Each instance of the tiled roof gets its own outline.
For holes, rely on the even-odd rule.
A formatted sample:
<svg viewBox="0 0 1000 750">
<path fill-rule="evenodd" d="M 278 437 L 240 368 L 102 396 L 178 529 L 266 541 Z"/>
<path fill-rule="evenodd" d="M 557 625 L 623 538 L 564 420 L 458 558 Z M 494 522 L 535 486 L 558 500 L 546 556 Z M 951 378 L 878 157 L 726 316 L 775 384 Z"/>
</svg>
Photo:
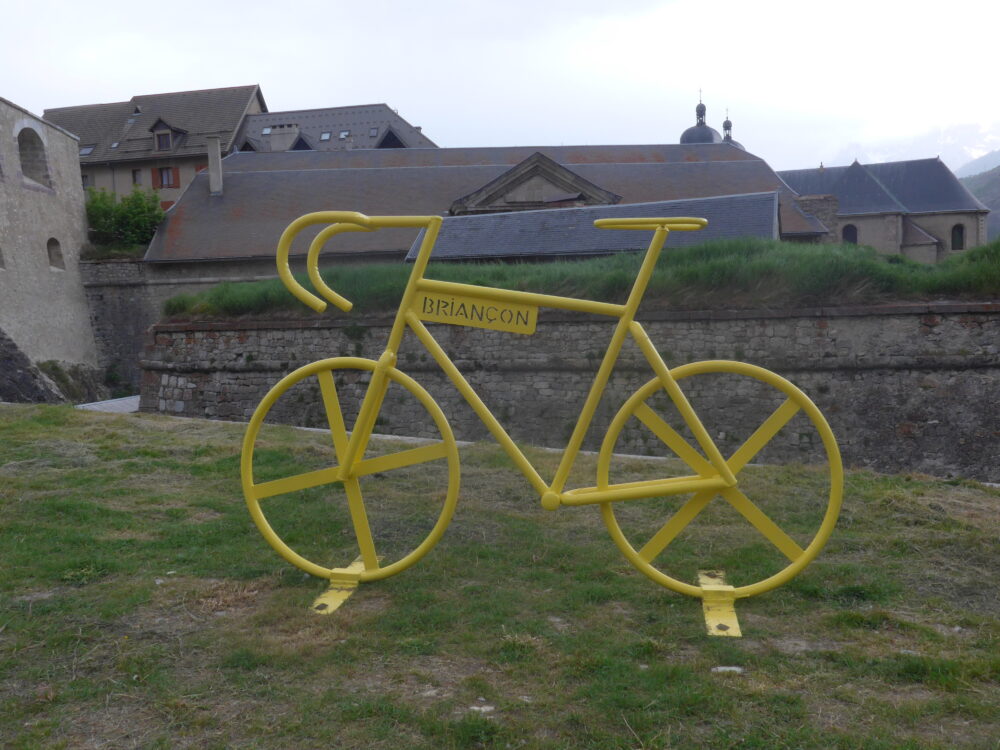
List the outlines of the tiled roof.
<svg viewBox="0 0 1000 750">
<path fill-rule="evenodd" d="M 829 194 L 837 196 L 841 216 L 880 213 L 919 213 L 949 211 L 979 211 L 988 210 L 959 181 L 939 158 L 863 165 L 856 162 L 848 167 L 841 167 L 784 171 L 777 173 L 799 195 Z"/>
<path fill-rule="evenodd" d="M 249 115 L 241 129 L 236 141 L 240 146 L 246 139 L 258 152 L 269 152 L 269 135 L 262 134 L 264 129 L 292 125 L 297 126 L 297 131 L 314 150 L 330 151 L 351 148 L 376 148 L 390 130 L 408 148 L 432 148 L 437 146 L 417 128 L 413 126 L 384 103 L 377 104 L 265 113 Z M 321 138 L 323 133 L 330 134 L 326 141 Z M 348 135 L 342 139 L 339 134 L 346 131 Z"/>
<path fill-rule="evenodd" d="M 322 210 L 355 210 L 372 215 L 445 215 L 455 198 L 471 193 L 509 170 L 512 151 L 525 158 L 538 151 L 565 165 L 595 185 L 621 196 L 624 204 L 766 192 L 779 194 L 781 232 L 814 233 L 826 231 L 813 219 L 799 212 L 787 187 L 764 162 L 728 145 L 685 147 L 595 147 L 588 164 L 586 147 L 503 149 L 414 149 L 232 154 L 223 160 L 223 196 L 209 197 L 207 174 L 198 175 L 167 217 L 150 246 L 146 260 L 163 261 L 271 256 L 283 228 L 303 213 Z M 414 233 L 403 230 L 384 230 L 374 233 L 354 233 L 337 239 L 344 252 L 405 252 L 410 246 Z M 742 156 L 732 161 L 667 160 L 599 163 L 596 156 L 692 155 L 692 149 L 722 149 Z M 309 241 L 305 236 L 292 252 L 305 252 Z M 484 158 L 485 151 L 504 158 Z M 298 168 L 305 163 L 315 168 Z"/>
<path fill-rule="evenodd" d="M 79 136 L 81 148 L 92 146 L 93 152 L 81 156 L 81 164 L 196 155 L 207 153 L 206 136 L 220 135 L 223 154 L 229 149 L 235 134 L 254 98 L 258 99 L 260 106 L 266 108 L 258 85 L 248 86 L 137 96 L 126 102 L 77 106 L 45 110 L 45 118 Z M 154 151 L 154 135 L 150 129 L 160 120 L 178 131 L 179 135 L 170 151 Z"/>
<path fill-rule="evenodd" d="M 966 189 L 945 164 L 938 158 L 866 165 L 866 169 L 885 186 L 912 213 L 920 213 L 946 211 L 982 211 L 988 209 Z"/>
<path fill-rule="evenodd" d="M 472 166 L 493 165 L 513 167 L 538 151 L 561 164 L 616 163 L 622 164 L 753 161 L 762 162 L 760 158 L 727 144 L 661 145 L 651 145 L 481 147 L 457 148 L 417 148 L 376 150 L 362 149 L 319 152 L 239 153 L 226 157 L 226 171 L 253 171 L 361 168 Z"/>
<path fill-rule="evenodd" d="M 650 232 L 605 230 L 594 228 L 595 219 L 614 217 L 642 217 L 687 216 L 708 218 L 708 226 L 699 232 L 674 232 L 669 237 L 668 248 L 692 245 L 710 240 L 751 236 L 773 239 L 778 237 L 777 207 L 778 192 L 610 206 L 598 206 L 464 216 L 446 218 L 432 254 L 432 260 L 532 259 L 542 257 L 603 255 L 620 252 L 646 250 L 650 240 Z M 420 240 L 418 236 L 406 257 L 409 261 L 416 257 Z"/>
</svg>

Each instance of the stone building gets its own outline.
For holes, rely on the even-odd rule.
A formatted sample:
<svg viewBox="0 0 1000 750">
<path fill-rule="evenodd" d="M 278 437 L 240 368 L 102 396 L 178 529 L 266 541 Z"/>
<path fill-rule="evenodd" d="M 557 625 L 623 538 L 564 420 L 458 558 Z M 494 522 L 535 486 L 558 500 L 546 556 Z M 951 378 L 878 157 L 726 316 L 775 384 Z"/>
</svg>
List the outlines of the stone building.
<svg viewBox="0 0 1000 750">
<path fill-rule="evenodd" d="M 198 173 L 208 167 L 210 140 L 217 137 L 222 155 L 241 150 L 262 152 L 367 148 L 434 148 L 435 144 L 386 105 L 381 104 L 279 112 L 269 112 L 258 85 L 135 96 L 124 102 L 45 109 L 45 118 L 80 137 L 79 155 L 83 185 L 125 196 L 135 188 L 156 190 L 165 210 L 173 205 Z"/>
<path fill-rule="evenodd" d="M 829 231 L 819 241 L 868 245 L 885 254 L 898 254 L 920 262 L 935 263 L 951 255 L 987 242 L 987 217 L 990 210 L 974 197 L 939 158 L 863 165 L 856 161 L 851 166 L 783 171 L 777 174 L 800 196 L 799 204 L 822 221 Z"/>
<path fill-rule="evenodd" d="M 223 153 L 235 149 L 235 135 L 248 115 L 268 111 L 258 85 L 136 96 L 124 102 L 45 109 L 45 118 L 79 137 L 78 155 L 83 186 L 107 190 L 119 196 L 129 195 L 135 187 L 157 190 L 164 210 L 174 204 L 196 173 L 207 166 L 209 136 L 219 136 Z"/>
<path fill-rule="evenodd" d="M 98 362 L 87 301 L 82 287 L 78 263 L 79 253 L 87 235 L 78 156 L 79 145 L 76 136 L 6 100 L 0 98 L 0 328 L 32 362 L 52 360 L 95 368 Z"/>
</svg>

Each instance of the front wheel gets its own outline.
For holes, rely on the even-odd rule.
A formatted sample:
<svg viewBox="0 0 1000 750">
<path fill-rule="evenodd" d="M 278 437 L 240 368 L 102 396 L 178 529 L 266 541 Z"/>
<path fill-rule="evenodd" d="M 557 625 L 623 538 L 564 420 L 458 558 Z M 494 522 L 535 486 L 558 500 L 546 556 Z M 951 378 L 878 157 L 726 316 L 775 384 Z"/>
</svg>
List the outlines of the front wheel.
<svg viewBox="0 0 1000 750">
<path fill-rule="evenodd" d="M 667 562 L 681 568 L 687 580 L 694 580 L 699 567 L 724 568 L 738 598 L 762 593 L 787 582 L 815 558 L 831 534 L 842 504 L 843 468 L 837 443 L 822 413 L 802 391 L 781 376 L 757 366 L 731 361 L 705 361 L 682 366 L 670 371 L 723 455 L 738 484 L 730 489 L 601 505 L 602 515 L 613 540 L 632 565 L 660 585 L 691 596 L 702 596 L 702 589 L 663 572 Z M 648 453 L 657 457 L 652 465 L 659 474 L 715 477 L 719 474 L 700 451 L 658 379 L 651 380 L 629 397 L 612 422 L 600 450 L 597 481 L 599 488 L 648 476 L 651 460 L 622 454 Z M 664 551 L 674 543 L 674 554 L 669 556 Z"/>
<path fill-rule="evenodd" d="M 389 368 L 379 393 L 373 393 L 383 415 L 390 409 L 397 418 L 405 419 L 409 434 L 423 437 L 419 440 L 393 439 L 364 440 L 363 448 L 349 467 L 343 463 L 362 399 L 371 389 L 377 363 L 368 359 L 341 357 L 317 361 L 295 370 L 272 387 L 255 410 L 244 437 L 241 461 L 241 480 L 248 509 L 261 534 L 284 559 L 310 574 L 324 578 L 337 577 L 358 557 L 363 565 L 360 582 L 385 578 L 406 569 L 425 555 L 438 542 L 454 513 L 459 487 L 459 457 L 453 433 L 440 407 L 416 381 L 395 368 Z M 289 424 L 316 428 L 311 433 L 282 426 Z"/>
</svg>

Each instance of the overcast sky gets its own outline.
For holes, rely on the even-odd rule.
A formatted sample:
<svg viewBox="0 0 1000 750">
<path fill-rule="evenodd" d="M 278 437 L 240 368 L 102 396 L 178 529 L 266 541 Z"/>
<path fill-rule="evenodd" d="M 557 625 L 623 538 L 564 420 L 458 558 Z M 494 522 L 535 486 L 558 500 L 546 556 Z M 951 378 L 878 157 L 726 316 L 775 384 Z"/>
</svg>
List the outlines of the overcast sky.
<svg viewBox="0 0 1000 750">
<path fill-rule="evenodd" d="M 1000 1 L 951 0 L 947 2 L 760 0 L 700 2 L 693 0 L 516 0 L 485 2 L 439 0 L 358 2 L 257 0 L 150 3 L 107 1 L 6 0 L 0 62 L 0 95 L 40 115 L 45 108 L 126 100 L 134 95 L 259 83 L 270 111 L 386 102 L 440 146 L 674 143 L 693 120 L 700 89 L 708 111 L 708 124 L 720 131 L 728 108 L 735 139 L 776 169 L 940 156 L 953 168 L 1000 145 L 1000 96 L 995 91 Z"/>
</svg>

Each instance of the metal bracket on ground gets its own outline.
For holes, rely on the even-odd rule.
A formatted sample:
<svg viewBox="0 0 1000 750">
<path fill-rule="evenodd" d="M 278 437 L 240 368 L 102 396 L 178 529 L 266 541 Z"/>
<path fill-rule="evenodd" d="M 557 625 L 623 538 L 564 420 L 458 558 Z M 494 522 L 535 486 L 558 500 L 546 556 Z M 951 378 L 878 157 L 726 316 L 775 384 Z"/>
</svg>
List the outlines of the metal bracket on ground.
<svg viewBox="0 0 1000 750">
<path fill-rule="evenodd" d="M 742 635 L 734 607 L 734 587 L 726 584 L 724 571 L 718 570 L 704 570 L 698 572 L 698 584 L 702 591 L 702 602 L 708 635 L 715 636 L 741 637 Z"/>
<path fill-rule="evenodd" d="M 358 585 L 358 575 L 365 570 L 364 561 L 359 557 L 346 568 L 338 570 L 343 575 L 331 577 L 328 589 L 315 600 L 311 607 L 312 611 L 318 614 L 327 615 L 335 611 L 353 594 Z"/>
</svg>

